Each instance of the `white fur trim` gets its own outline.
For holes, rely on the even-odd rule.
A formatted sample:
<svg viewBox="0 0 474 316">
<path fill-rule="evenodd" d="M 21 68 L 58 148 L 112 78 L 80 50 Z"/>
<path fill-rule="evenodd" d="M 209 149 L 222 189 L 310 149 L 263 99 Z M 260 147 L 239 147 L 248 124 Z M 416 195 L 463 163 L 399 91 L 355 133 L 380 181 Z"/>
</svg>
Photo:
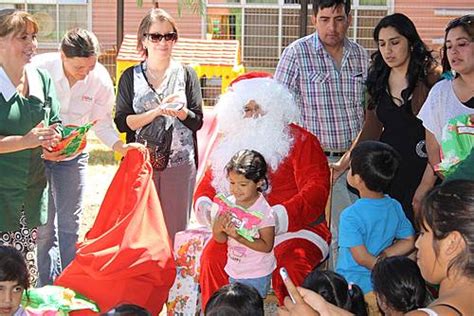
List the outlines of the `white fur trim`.
<svg viewBox="0 0 474 316">
<path fill-rule="evenodd" d="M 327 243 L 320 236 L 313 232 L 308 230 L 302 230 L 295 232 L 289 232 L 276 236 L 274 245 L 275 247 L 286 240 L 298 238 L 304 239 L 309 241 L 318 247 L 321 251 L 323 256 L 323 261 L 328 255 L 329 251 L 329 247 Z"/>
<path fill-rule="evenodd" d="M 198 222 L 202 225 L 209 227 L 211 226 L 211 224 L 209 220 L 210 218 L 210 212 L 212 204 L 212 200 L 209 197 L 205 196 L 200 196 L 196 201 L 194 206 L 196 218 Z"/>
<path fill-rule="evenodd" d="M 272 210 L 273 210 L 276 216 L 277 221 L 276 230 L 275 234 L 278 235 L 286 233 L 288 230 L 289 221 L 288 216 L 286 209 L 283 205 L 279 204 L 272 206 Z"/>
</svg>

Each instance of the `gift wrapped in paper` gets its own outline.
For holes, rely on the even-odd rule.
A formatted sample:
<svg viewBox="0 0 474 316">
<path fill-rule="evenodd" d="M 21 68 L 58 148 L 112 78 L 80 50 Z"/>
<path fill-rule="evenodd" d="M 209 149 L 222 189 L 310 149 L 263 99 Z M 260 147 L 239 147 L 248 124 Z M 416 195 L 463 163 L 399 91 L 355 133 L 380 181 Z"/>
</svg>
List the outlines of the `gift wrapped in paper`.
<svg viewBox="0 0 474 316">
<path fill-rule="evenodd" d="M 240 206 L 233 203 L 222 194 L 217 194 L 213 200 L 214 204 L 211 210 L 212 213 L 223 214 L 230 212 L 232 216 L 232 223 L 235 225 L 237 233 L 246 239 L 252 242 L 254 241 L 253 236 L 257 235 L 258 229 L 258 225 L 262 221 L 264 214 L 258 211 L 251 211 L 245 208 Z M 215 207 L 217 206 L 217 213 Z"/>
</svg>

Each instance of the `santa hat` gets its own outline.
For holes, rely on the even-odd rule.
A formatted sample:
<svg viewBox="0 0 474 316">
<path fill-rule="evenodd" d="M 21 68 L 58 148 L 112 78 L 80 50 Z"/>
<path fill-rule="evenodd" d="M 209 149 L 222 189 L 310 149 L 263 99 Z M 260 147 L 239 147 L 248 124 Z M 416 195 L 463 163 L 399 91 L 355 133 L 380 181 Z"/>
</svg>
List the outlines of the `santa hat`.
<svg viewBox="0 0 474 316">
<path fill-rule="evenodd" d="M 272 78 L 273 76 L 272 74 L 267 72 L 263 72 L 253 71 L 254 72 L 250 72 L 240 75 L 231 81 L 230 85 L 231 87 L 235 84 L 243 80 L 258 78 Z"/>
</svg>

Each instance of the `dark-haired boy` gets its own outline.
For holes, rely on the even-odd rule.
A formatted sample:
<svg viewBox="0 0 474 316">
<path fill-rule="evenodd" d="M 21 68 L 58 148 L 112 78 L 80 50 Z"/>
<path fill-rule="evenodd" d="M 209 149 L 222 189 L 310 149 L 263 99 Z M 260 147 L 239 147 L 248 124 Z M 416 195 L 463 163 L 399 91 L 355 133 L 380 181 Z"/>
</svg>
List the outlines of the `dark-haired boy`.
<svg viewBox="0 0 474 316">
<path fill-rule="evenodd" d="M 397 171 L 399 163 L 399 155 L 391 146 L 377 141 L 365 141 L 352 150 L 350 168 L 347 177 L 348 183 L 359 191 L 361 197 L 354 204 L 346 208 L 341 214 L 339 225 L 339 253 L 336 271 L 345 277 L 348 282 L 352 282 L 359 285 L 362 289 L 369 307 L 369 315 L 373 312 L 379 314 L 375 297 L 372 291 L 371 276 L 371 271 L 377 260 L 382 257 L 409 254 L 414 248 L 414 230 L 410 222 L 405 215 L 400 203 L 384 194 L 388 188 Z"/>
</svg>

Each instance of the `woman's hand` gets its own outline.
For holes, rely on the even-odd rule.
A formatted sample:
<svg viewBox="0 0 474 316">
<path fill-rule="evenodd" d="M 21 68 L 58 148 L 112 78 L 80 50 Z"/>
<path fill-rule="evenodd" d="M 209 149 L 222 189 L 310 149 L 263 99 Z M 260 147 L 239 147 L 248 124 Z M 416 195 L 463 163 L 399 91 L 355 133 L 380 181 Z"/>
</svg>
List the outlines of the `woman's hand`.
<svg viewBox="0 0 474 316">
<path fill-rule="evenodd" d="M 347 168 L 344 164 L 343 165 L 342 158 L 336 162 L 332 163 L 329 163 L 329 166 L 332 171 L 332 181 L 335 181 L 344 173 Z"/>
<path fill-rule="evenodd" d="M 44 127 L 44 123 L 40 122 L 37 126 L 30 130 L 27 134 L 22 137 L 22 140 L 24 144 L 24 147 L 29 149 L 34 148 L 41 146 L 51 151 L 53 147 L 57 145 L 61 141 L 61 136 L 56 130 L 57 124 L 54 124 L 48 127 Z"/>
<path fill-rule="evenodd" d="M 300 295 L 299 288 L 297 289 L 290 278 L 287 275 L 287 273 L 283 274 L 282 271 L 282 275 L 284 283 L 289 293 L 290 297 L 285 297 L 284 302 L 284 306 L 278 308 L 278 315 L 283 316 L 316 316 L 321 314 L 318 312 L 305 302 L 302 295 Z M 283 277 L 285 275 L 287 277 Z"/>
<path fill-rule="evenodd" d="M 183 104 L 183 107 L 179 108 L 180 109 L 166 108 L 160 107 L 161 111 L 161 115 L 167 115 L 172 117 L 176 117 L 182 121 L 186 119 L 188 114 L 188 110 L 186 106 L 185 107 L 186 101 L 186 97 L 184 93 L 175 93 L 164 98 L 161 103 L 162 105 L 168 103 L 178 103 Z"/>
<path fill-rule="evenodd" d="M 143 144 L 134 142 L 132 143 L 124 144 L 123 141 L 119 140 L 112 146 L 112 148 L 113 150 L 118 152 L 119 153 L 123 156 L 125 156 L 130 149 L 137 149 L 146 147 Z"/>
</svg>

